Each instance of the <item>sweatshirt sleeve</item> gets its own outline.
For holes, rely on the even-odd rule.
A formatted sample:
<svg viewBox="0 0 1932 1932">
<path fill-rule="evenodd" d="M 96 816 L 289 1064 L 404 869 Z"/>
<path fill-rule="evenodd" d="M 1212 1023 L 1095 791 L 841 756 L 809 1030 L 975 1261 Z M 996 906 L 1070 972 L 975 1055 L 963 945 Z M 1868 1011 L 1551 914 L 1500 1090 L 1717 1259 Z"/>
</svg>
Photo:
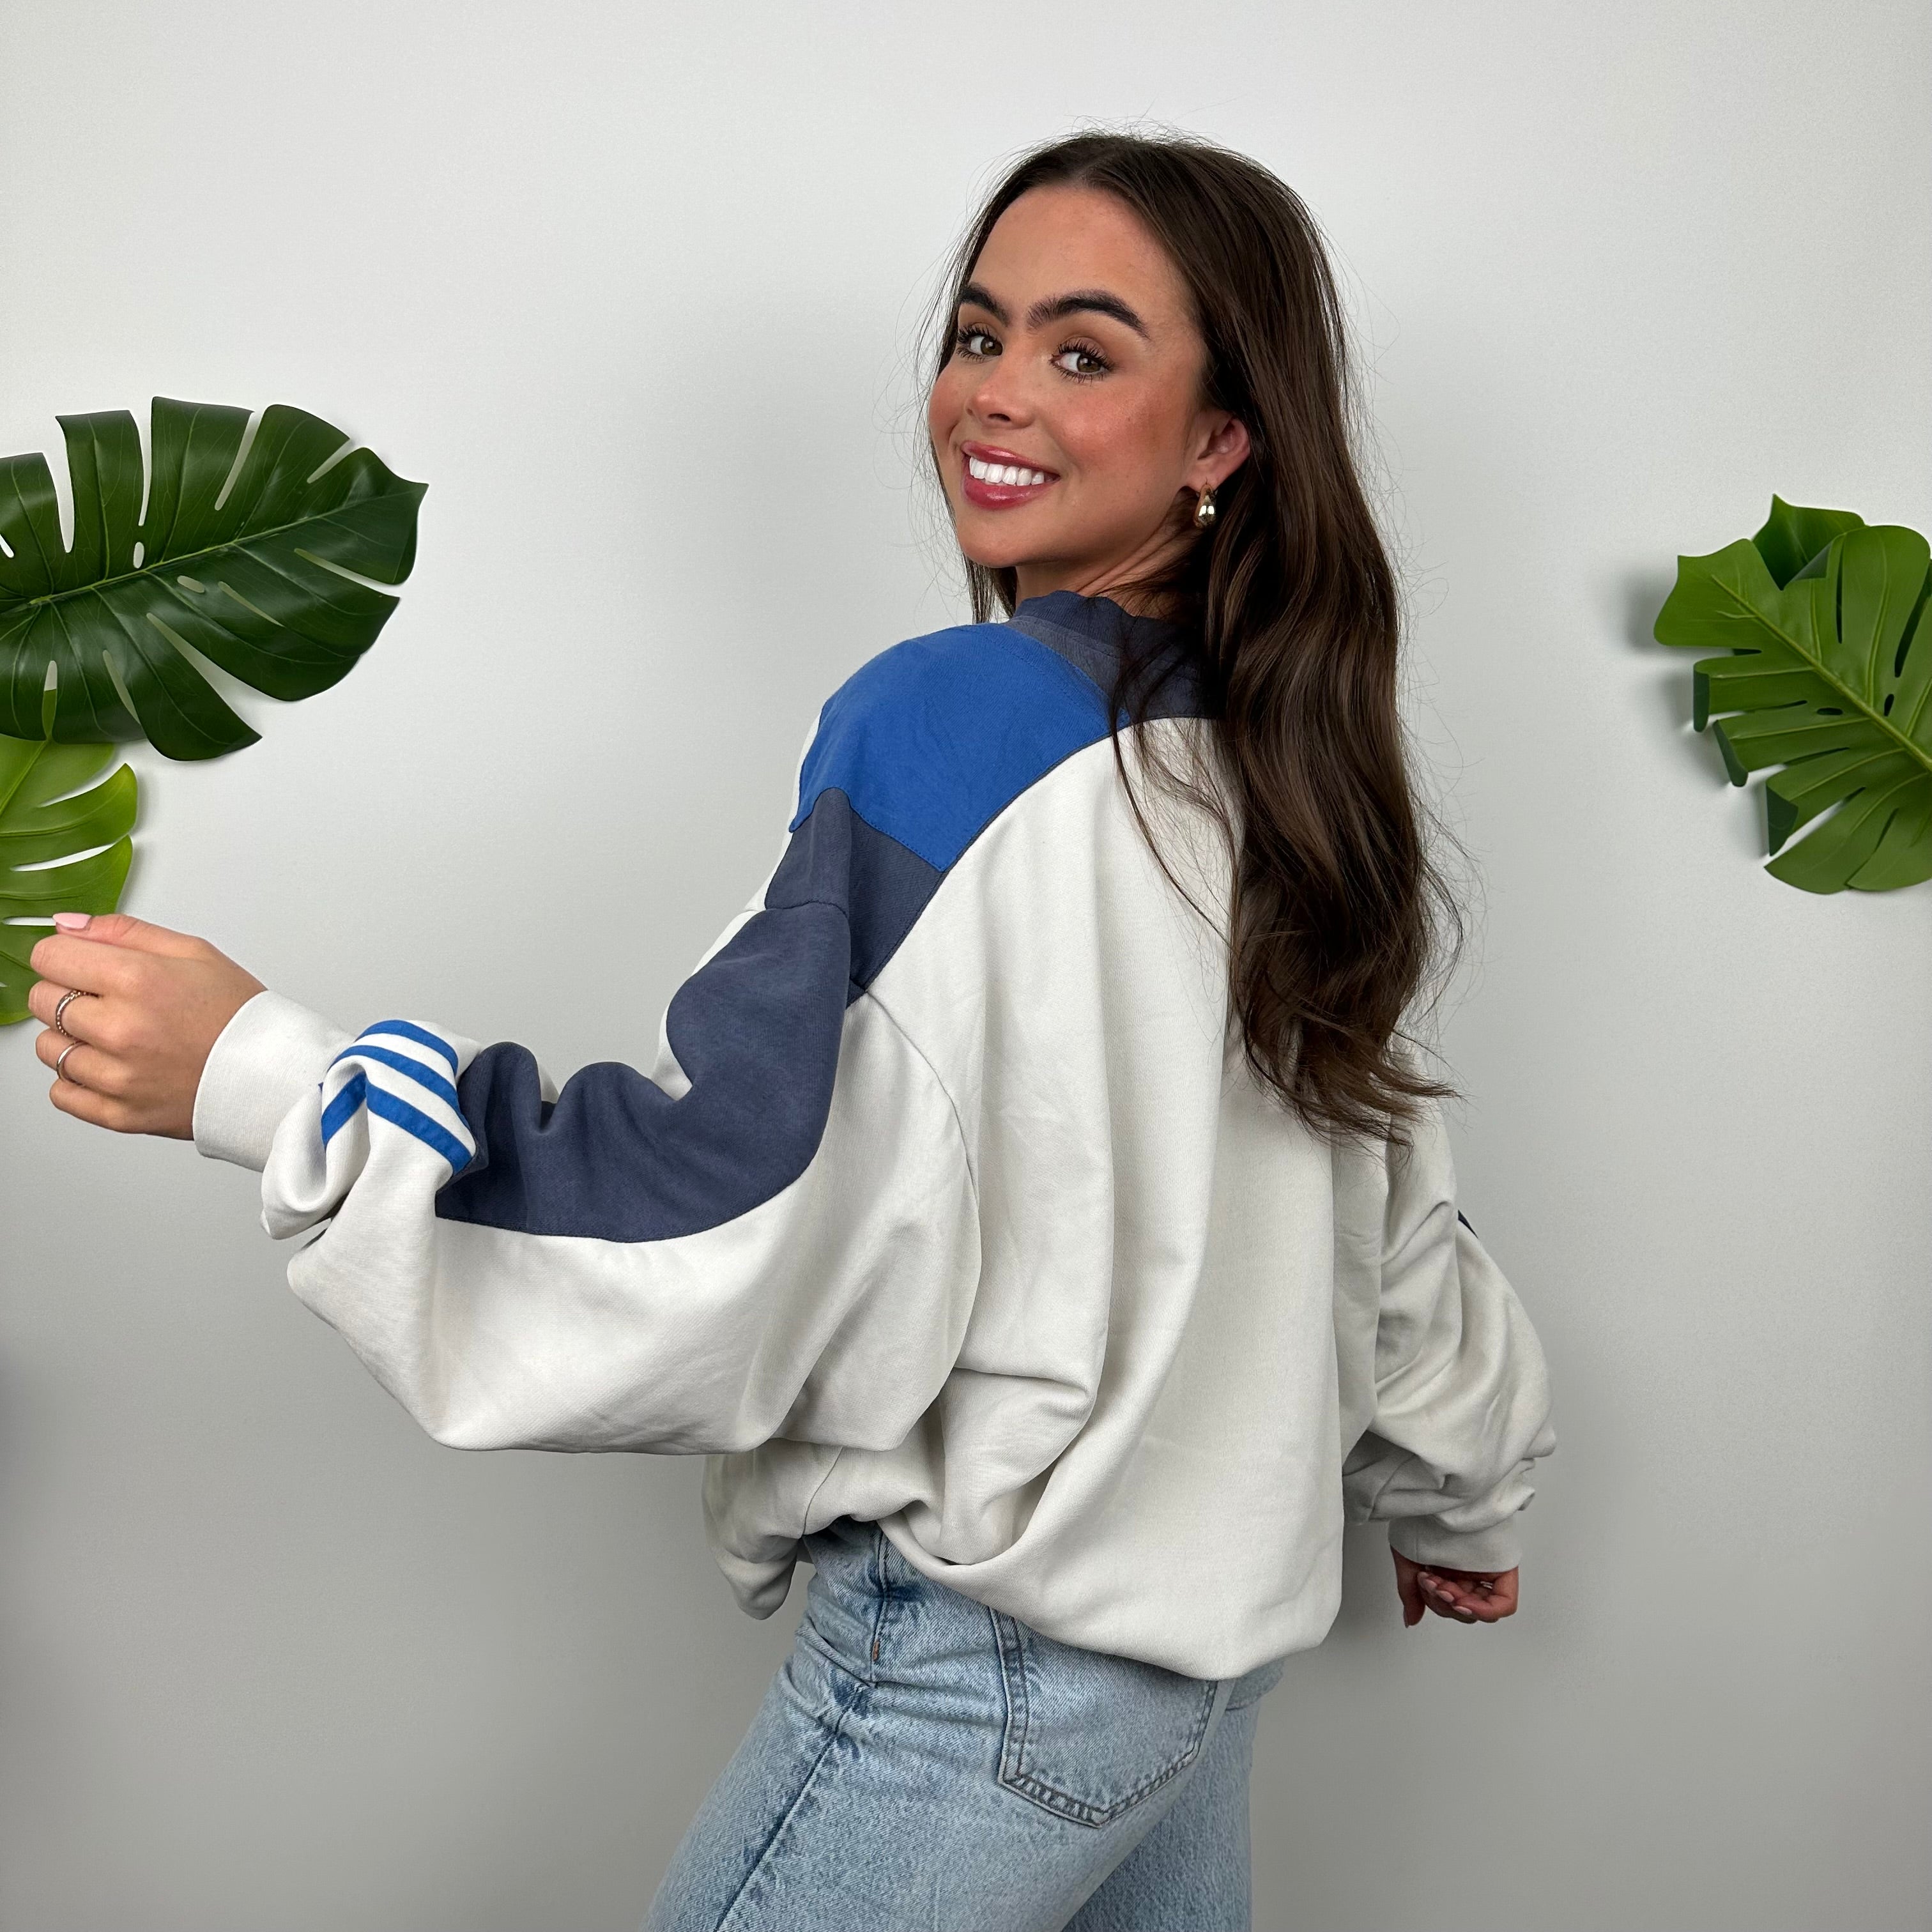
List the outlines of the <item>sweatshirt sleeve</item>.
<svg viewBox="0 0 1932 1932">
<path fill-rule="evenodd" d="M 1546 1364 L 1538 1338 L 1515 1292 L 1456 1209 L 1450 1148 L 1438 1108 L 1424 1112 L 1407 1152 L 1391 1151 L 1376 1340 L 1374 1420 L 1344 1462 L 1344 1486 L 1351 1520 L 1388 1520 L 1392 1547 L 1416 1562 L 1492 1574 L 1517 1567 L 1521 1556 L 1515 1519 L 1534 1492 L 1529 1479 L 1534 1462 L 1555 1448 Z"/>
<path fill-rule="evenodd" d="M 385 1018 L 352 1038 L 273 993 L 249 1003 L 216 1045 L 196 1099 L 195 1135 L 203 1152 L 263 1168 L 263 1222 L 274 1237 L 308 1236 L 290 1263 L 290 1282 L 435 1439 L 458 1447 L 733 1453 L 785 1435 L 829 1445 L 889 1446 L 932 1402 L 951 1369 L 979 1277 L 979 1232 L 973 1179 L 953 1106 L 929 1065 L 862 987 L 930 892 L 934 869 L 860 818 L 844 788 L 820 783 L 802 805 L 772 876 L 670 1001 L 656 1069 L 592 1064 L 556 1088 L 522 1046 L 477 1043 L 425 1019 Z"/>
</svg>

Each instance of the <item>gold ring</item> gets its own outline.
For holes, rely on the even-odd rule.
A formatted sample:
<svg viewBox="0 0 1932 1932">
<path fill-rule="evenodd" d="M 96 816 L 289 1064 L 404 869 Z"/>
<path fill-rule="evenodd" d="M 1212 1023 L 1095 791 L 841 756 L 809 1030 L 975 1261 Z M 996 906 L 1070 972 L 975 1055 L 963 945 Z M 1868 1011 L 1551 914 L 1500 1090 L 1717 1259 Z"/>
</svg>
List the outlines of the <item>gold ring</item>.
<svg viewBox="0 0 1932 1932">
<path fill-rule="evenodd" d="M 57 1058 L 54 1066 L 57 1078 L 67 1079 L 71 1084 L 82 1084 L 64 1074 L 64 1061 L 80 1042 L 74 1042 L 64 1048 Z"/>
<path fill-rule="evenodd" d="M 79 998 L 94 996 L 80 989 L 69 989 L 63 993 L 56 1006 L 52 1023 L 56 1030 L 70 1040 L 75 1038 L 64 1026 L 63 1016 L 65 1009 L 70 1002 Z"/>
</svg>

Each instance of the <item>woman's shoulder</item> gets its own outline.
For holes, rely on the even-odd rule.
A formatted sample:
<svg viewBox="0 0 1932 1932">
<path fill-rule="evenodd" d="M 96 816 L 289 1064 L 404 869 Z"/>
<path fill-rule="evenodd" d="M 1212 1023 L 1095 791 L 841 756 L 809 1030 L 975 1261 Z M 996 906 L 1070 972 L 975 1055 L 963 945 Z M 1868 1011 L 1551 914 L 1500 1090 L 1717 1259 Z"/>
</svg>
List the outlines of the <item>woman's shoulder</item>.
<svg viewBox="0 0 1932 1932">
<path fill-rule="evenodd" d="M 944 867 L 998 811 L 1072 753 L 1106 736 L 1105 700 L 1099 689 L 1054 652 L 1006 623 L 981 623 L 950 628 L 899 642 L 863 664 L 826 702 L 800 774 L 800 822 L 824 791 L 842 790 L 860 816 Z"/>
<path fill-rule="evenodd" d="M 984 622 L 949 627 L 898 641 L 865 662 L 831 695 L 821 713 L 821 722 L 892 729 L 921 720 L 968 730 L 998 729 L 1012 711 L 1088 716 L 1104 731 L 1104 705 L 1100 688 L 1060 655 L 1010 622 Z"/>
</svg>

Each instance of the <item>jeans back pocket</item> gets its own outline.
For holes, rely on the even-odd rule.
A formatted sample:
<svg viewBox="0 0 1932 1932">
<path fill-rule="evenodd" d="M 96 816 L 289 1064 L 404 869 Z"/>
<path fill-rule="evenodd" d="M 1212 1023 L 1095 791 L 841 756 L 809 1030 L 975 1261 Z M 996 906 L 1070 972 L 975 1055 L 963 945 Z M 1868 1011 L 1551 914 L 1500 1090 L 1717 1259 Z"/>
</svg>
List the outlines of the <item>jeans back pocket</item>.
<svg viewBox="0 0 1932 1932">
<path fill-rule="evenodd" d="M 1190 1677 L 1144 1662 L 1062 1644 L 1001 1613 L 991 1611 L 1007 1706 L 998 1775 L 1002 1785 L 1060 1817 L 1088 1827 L 1108 1825 L 1186 1768 L 1198 1754 L 1211 1718 L 1219 1683 Z"/>
</svg>

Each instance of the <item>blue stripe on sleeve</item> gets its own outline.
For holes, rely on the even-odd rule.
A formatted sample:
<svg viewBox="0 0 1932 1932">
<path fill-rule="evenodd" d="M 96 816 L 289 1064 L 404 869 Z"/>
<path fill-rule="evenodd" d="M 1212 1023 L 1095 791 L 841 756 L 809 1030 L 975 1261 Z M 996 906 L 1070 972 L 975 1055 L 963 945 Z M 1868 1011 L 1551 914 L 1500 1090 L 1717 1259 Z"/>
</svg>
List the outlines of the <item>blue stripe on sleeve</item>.
<svg viewBox="0 0 1932 1932">
<path fill-rule="evenodd" d="M 460 1172 L 472 1160 L 471 1150 L 422 1110 L 371 1082 L 362 1070 L 357 1069 L 323 1111 L 320 1122 L 322 1142 L 325 1147 L 365 1104 L 370 1112 L 404 1130 L 442 1156 L 455 1172 Z M 364 1053 L 399 1065 L 414 1076 L 421 1075 L 420 1064 L 364 1047 Z"/>
<path fill-rule="evenodd" d="M 366 1076 L 358 1071 L 347 1082 L 325 1108 L 321 1117 L 321 1137 L 324 1147 L 363 1106 L 368 1086 Z"/>
<path fill-rule="evenodd" d="M 471 1151 L 432 1118 L 388 1091 L 372 1084 L 367 1088 L 367 1102 L 370 1112 L 404 1130 L 442 1157 L 456 1172 L 469 1165 Z"/>
<path fill-rule="evenodd" d="M 360 1037 L 365 1040 L 378 1035 L 387 1034 L 400 1037 L 433 1050 L 448 1062 L 453 1076 L 458 1071 L 458 1060 L 455 1050 L 446 1041 L 430 1030 L 404 1020 L 394 1019 L 378 1022 L 365 1030 Z"/>
<path fill-rule="evenodd" d="M 410 1078 L 460 1115 L 461 1109 L 457 1088 L 437 1072 L 418 1060 L 367 1042 L 367 1036 L 345 1050 L 336 1060 L 359 1058 L 378 1062 Z"/>
</svg>

